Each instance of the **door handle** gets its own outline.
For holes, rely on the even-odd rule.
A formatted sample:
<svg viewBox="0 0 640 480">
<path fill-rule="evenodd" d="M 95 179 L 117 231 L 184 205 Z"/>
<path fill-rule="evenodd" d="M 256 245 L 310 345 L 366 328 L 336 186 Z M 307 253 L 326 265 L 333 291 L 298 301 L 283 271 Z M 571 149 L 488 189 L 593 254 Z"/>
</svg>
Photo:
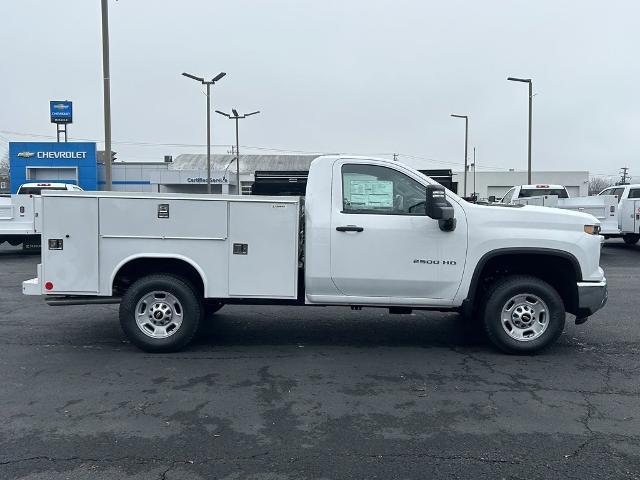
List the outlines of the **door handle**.
<svg viewBox="0 0 640 480">
<path fill-rule="evenodd" d="M 353 225 L 348 225 L 346 226 L 342 226 L 336 227 L 336 230 L 340 232 L 362 232 L 365 228 Z"/>
</svg>

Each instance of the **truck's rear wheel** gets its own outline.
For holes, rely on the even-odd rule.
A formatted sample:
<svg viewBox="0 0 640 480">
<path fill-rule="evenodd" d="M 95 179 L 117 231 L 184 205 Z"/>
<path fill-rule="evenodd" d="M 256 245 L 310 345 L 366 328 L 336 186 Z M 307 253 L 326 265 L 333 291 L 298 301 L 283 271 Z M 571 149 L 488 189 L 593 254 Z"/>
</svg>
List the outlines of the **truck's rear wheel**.
<svg viewBox="0 0 640 480">
<path fill-rule="evenodd" d="M 507 353 L 531 353 L 542 350 L 555 342 L 564 329 L 566 315 L 563 300 L 554 288 L 547 283 L 535 277 L 522 275 L 502 278 L 494 284 L 486 294 L 484 306 L 484 326 L 488 337 L 495 346 Z"/>
<path fill-rule="evenodd" d="M 202 316 L 203 308 L 202 302 L 193 286 L 183 278 L 176 276 L 164 274 L 156 274 L 139 279 L 128 288 L 121 301 L 119 315 L 122 329 L 133 344 L 142 349 L 149 352 L 167 352 L 178 351 L 187 345 L 193 338 L 197 330 Z"/>
<path fill-rule="evenodd" d="M 632 245 L 637 244 L 640 240 L 640 234 L 627 234 L 623 236 L 624 243 L 628 245 Z"/>
</svg>

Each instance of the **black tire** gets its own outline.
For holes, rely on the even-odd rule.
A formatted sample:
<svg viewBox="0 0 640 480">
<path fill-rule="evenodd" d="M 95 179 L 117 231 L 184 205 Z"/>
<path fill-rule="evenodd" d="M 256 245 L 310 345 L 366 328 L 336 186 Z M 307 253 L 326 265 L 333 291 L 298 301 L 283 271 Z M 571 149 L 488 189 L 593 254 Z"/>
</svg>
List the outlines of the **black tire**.
<svg viewBox="0 0 640 480">
<path fill-rule="evenodd" d="M 188 281 L 181 277 L 168 274 L 155 274 L 139 279 L 128 288 L 123 297 L 120 305 L 119 314 L 121 327 L 128 339 L 139 348 L 148 352 L 174 352 L 180 350 L 190 343 L 197 331 L 204 311 L 202 301 L 194 288 Z M 138 326 L 136 319 L 136 309 L 140 301 L 147 295 L 155 291 L 167 292 L 177 299 L 179 308 L 173 305 L 177 312 L 181 311 L 182 319 L 181 323 L 167 338 L 154 338 L 143 332 L 142 328 Z"/>
<path fill-rule="evenodd" d="M 485 331 L 490 341 L 499 349 L 506 353 L 513 354 L 529 354 L 541 351 L 555 342 L 564 330 L 566 314 L 563 300 L 558 293 L 551 285 L 536 277 L 524 275 L 514 275 L 497 280 L 489 289 L 484 299 L 484 310 L 483 314 Z M 547 307 L 544 317 L 547 326 L 537 338 L 526 340 L 518 340 L 511 337 L 507 332 L 508 326 L 503 328 L 502 312 L 509 300 L 519 295 L 527 295 L 537 296 Z"/>
<path fill-rule="evenodd" d="M 628 234 L 623 236 L 624 243 L 628 245 L 633 245 L 637 244 L 640 240 L 640 234 Z"/>
</svg>

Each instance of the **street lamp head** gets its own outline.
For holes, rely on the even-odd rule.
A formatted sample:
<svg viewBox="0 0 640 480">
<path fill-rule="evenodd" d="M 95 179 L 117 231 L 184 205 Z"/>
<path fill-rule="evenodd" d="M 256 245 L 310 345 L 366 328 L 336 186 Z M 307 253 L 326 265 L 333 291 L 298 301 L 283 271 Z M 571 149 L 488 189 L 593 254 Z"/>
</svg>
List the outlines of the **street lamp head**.
<svg viewBox="0 0 640 480">
<path fill-rule="evenodd" d="M 460 118 L 468 119 L 468 116 L 467 115 L 463 115 L 451 114 L 451 117 Z"/>
<path fill-rule="evenodd" d="M 527 83 L 531 83 L 532 81 L 532 79 L 527 79 L 512 77 L 508 77 L 507 80 L 511 81 L 515 81 Z"/>
<path fill-rule="evenodd" d="M 212 79 L 212 82 L 216 82 L 223 78 L 226 74 L 225 72 L 221 72 Z"/>
<path fill-rule="evenodd" d="M 232 109 L 232 112 L 235 117 L 239 117 L 239 115 L 236 109 Z"/>
<path fill-rule="evenodd" d="M 186 77 L 200 82 L 204 82 L 204 79 L 200 77 L 195 76 L 185 72 L 183 72 L 182 75 Z"/>
</svg>

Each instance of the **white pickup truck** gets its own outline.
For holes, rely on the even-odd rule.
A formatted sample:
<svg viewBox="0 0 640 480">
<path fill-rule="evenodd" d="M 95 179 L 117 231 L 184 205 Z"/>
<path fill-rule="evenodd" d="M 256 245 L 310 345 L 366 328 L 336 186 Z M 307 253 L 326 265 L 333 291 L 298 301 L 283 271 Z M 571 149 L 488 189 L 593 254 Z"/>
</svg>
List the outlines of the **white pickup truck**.
<svg viewBox="0 0 640 480">
<path fill-rule="evenodd" d="M 305 198 L 103 192 L 44 192 L 42 199 L 42 257 L 36 277 L 23 283 L 23 294 L 44 296 L 49 305 L 120 303 L 120 324 L 131 342 L 147 351 L 162 352 L 179 350 L 189 344 L 205 317 L 226 304 L 277 304 L 389 308 L 391 313 L 409 313 L 413 309 L 461 312 L 467 318 L 482 323 L 492 343 L 508 353 L 535 352 L 553 343 L 564 330 L 566 312 L 574 314 L 579 325 L 607 302 L 607 283 L 600 265 L 600 241 L 598 221 L 587 214 L 537 207 L 476 205 L 465 201 L 424 175 L 397 162 L 360 157 L 326 156 L 312 161 Z"/>
<path fill-rule="evenodd" d="M 607 234 L 607 232 L 602 232 L 605 238 L 622 238 L 626 244 L 632 245 L 640 242 L 640 184 L 632 185 L 620 185 L 607 188 L 598 194 L 600 196 L 614 196 L 619 204 L 618 209 L 618 232 Z"/>
<path fill-rule="evenodd" d="M 510 189 L 500 203 L 550 207 L 576 211 L 589 214 L 598 219 L 600 223 L 601 234 L 608 237 L 619 233 L 618 206 L 618 200 L 612 195 L 577 197 L 570 197 L 565 187 L 561 185 L 538 184 L 536 185 L 519 185 Z"/>
<path fill-rule="evenodd" d="M 80 187 L 71 184 L 59 183 L 27 183 L 20 186 L 16 194 L 9 197 L 0 197 L 0 245 L 5 242 L 13 246 L 20 245 L 38 247 L 40 243 L 40 234 L 38 228 L 38 221 L 36 213 L 36 205 L 40 200 L 40 195 L 43 190 L 70 191 L 83 191 Z"/>
</svg>

